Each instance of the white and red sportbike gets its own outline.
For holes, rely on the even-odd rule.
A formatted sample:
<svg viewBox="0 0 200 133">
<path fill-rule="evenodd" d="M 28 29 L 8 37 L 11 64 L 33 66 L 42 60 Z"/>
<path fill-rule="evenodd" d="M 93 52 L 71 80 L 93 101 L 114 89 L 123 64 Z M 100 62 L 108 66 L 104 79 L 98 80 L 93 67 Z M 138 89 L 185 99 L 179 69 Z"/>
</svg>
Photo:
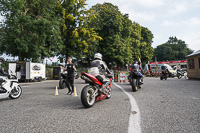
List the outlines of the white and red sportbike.
<svg viewBox="0 0 200 133">
<path fill-rule="evenodd" d="M 22 90 L 20 86 L 17 82 L 18 82 L 18 80 L 16 76 L 11 74 L 11 75 L 0 76 L 0 99 L 2 98 L 6 98 L 8 97 L 12 99 L 16 99 L 19 98 L 22 93 Z"/>
</svg>

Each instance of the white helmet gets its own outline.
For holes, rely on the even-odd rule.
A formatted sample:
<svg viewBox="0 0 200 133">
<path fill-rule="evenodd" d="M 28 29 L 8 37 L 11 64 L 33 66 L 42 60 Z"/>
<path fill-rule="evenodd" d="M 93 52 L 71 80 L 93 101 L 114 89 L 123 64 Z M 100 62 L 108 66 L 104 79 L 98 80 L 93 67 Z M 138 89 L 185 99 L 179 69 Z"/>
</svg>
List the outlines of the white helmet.
<svg viewBox="0 0 200 133">
<path fill-rule="evenodd" d="M 102 54 L 98 53 L 97 52 L 94 56 L 94 59 L 97 59 L 102 60 Z"/>
</svg>

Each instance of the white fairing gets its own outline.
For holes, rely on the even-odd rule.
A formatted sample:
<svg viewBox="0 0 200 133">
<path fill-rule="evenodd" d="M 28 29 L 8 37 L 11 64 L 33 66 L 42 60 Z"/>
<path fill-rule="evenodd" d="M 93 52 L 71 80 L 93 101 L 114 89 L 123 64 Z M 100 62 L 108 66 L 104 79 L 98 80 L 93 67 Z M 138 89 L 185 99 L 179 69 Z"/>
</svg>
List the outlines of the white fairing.
<svg viewBox="0 0 200 133">
<path fill-rule="evenodd" d="M 10 81 L 5 77 L 4 76 L 0 76 L 0 78 L 3 78 L 1 79 L 6 80 L 6 83 L 3 83 L 3 87 L 7 89 L 6 90 L 9 92 L 5 93 L 0 94 L 0 98 L 4 98 L 8 97 L 10 91 L 12 90 L 10 86 L 8 85 L 10 85 Z M 7 82 L 7 80 L 8 80 L 8 81 Z"/>
<path fill-rule="evenodd" d="M 17 81 L 17 79 L 11 80 L 6 77 L 2 76 L 0 76 L 0 78 L 1 78 L 6 81 L 6 83 L 5 81 L 2 85 L 2 87 L 6 89 L 8 91 L 5 93 L 0 93 L 0 98 L 5 98 L 9 96 L 9 94 L 13 88 L 18 86 L 18 83 L 16 83 Z M 13 83 L 11 87 L 10 88 L 11 82 L 12 81 L 16 81 L 14 82 Z"/>
</svg>

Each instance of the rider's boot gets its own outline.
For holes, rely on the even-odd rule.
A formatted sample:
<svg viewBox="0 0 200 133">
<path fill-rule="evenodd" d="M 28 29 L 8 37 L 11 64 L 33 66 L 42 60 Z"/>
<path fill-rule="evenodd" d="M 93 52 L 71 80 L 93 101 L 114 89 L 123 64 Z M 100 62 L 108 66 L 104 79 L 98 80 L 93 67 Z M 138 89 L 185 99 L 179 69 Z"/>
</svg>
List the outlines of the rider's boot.
<svg viewBox="0 0 200 133">
<path fill-rule="evenodd" d="M 144 84 L 143 81 L 143 77 L 141 77 L 140 80 L 140 84 Z"/>
<path fill-rule="evenodd" d="M 102 93 L 105 94 L 108 92 L 107 87 L 109 84 L 109 82 L 104 82 L 104 83 L 100 89 L 98 90 Z"/>
</svg>

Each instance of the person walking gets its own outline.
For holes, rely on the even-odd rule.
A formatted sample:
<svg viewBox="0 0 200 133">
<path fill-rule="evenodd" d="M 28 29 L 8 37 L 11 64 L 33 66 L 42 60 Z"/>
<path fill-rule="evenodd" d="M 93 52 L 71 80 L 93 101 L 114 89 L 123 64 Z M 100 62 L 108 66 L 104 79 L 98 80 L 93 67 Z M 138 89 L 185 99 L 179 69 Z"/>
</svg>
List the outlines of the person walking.
<svg viewBox="0 0 200 133">
<path fill-rule="evenodd" d="M 73 64 L 72 63 L 72 59 L 70 56 L 68 59 L 68 63 L 66 67 L 67 68 L 65 68 L 61 66 L 59 67 L 65 71 L 67 71 L 67 74 L 66 85 L 68 89 L 69 90 L 67 94 L 73 95 L 74 89 L 74 71 L 76 71 L 75 65 Z M 71 86 L 72 89 L 70 89 Z"/>
</svg>

